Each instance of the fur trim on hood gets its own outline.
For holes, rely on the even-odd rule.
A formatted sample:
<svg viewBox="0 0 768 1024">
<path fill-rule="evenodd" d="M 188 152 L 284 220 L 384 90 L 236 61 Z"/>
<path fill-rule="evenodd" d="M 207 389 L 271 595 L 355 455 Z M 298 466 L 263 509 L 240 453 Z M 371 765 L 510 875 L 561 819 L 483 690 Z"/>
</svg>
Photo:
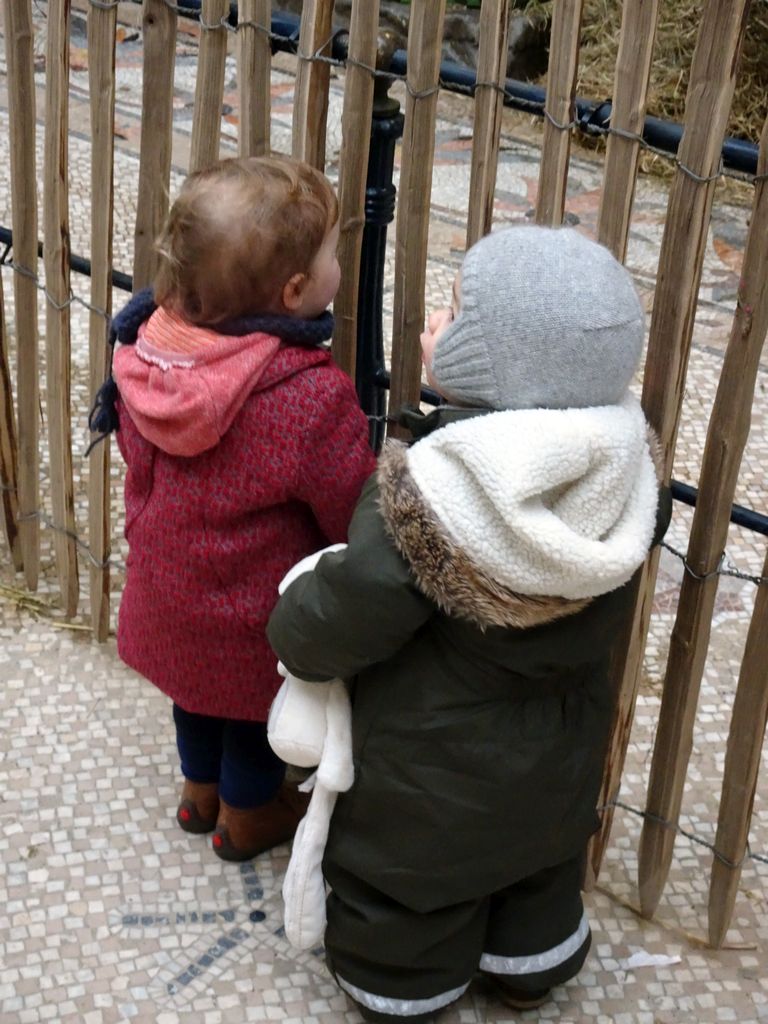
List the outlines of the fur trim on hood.
<svg viewBox="0 0 768 1024">
<path fill-rule="evenodd" d="M 409 448 L 391 442 L 381 456 L 378 473 L 381 509 L 388 531 L 409 565 L 421 590 L 445 611 L 485 628 L 492 626 L 530 628 L 581 611 L 593 598 L 625 584 L 643 561 L 653 541 L 658 503 L 657 461 L 658 447 L 635 399 L 628 395 L 621 405 L 588 410 L 538 410 L 497 413 L 444 426 Z"/>
</svg>

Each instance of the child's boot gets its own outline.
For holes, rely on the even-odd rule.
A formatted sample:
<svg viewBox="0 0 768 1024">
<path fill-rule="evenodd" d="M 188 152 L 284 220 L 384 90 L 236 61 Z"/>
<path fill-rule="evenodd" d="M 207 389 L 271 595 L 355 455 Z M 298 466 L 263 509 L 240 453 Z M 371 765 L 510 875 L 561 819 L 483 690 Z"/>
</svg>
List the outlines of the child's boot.
<svg viewBox="0 0 768 1024">
<path fill-rule="evenodd" d="M 185 779 L 180 802 L 177 811 L 177 822 L 184 831 L 195 834 L 202 834 L 210 832 L 216 827 L 220 804 L 217 783 L 198 783 Z"/>
<path fill-rule="evenodd" d="M 516 987 L 514 982 L 499 974 L 483 971 L 482 974 L 490 980 L 498 996 L 507 1006 L 520 1011 L 538 1008 L 550 999 L 551 989 L 527 990 Z"/>
<path fill-rule="evenodd" d="M 299 792 L 295 787 L 283 782 L 275 797 L 267 803 L 255 808 L 237 809 L 221 800 L 219 815 L 212 841 L 213 850 L 221 859 L 229 861 L 244 861 L 292 839 L 309 803 L 309 795 Z"/>
</svg>

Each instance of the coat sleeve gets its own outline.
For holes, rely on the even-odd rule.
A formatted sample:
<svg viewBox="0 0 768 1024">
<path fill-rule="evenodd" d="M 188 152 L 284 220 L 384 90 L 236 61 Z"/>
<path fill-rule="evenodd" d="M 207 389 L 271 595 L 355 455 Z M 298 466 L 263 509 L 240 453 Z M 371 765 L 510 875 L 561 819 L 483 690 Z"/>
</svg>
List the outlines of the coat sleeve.
<svg viewBox="0 0 768 1024">
<path fill-rule="evenodd" d="M 321 681 L 336 677 L 348 679 L 367 666 L 384 661 L 396 654 L 434 613 L 436 607 L 417 588 L 406 563 L 386 533 L 378 505 L 378 488 L 373 478 L 366 486 L 350 527 L 348 547 L 344 551 L 323 556 L 313 573 L 306 573 L 289 586 L 272 613 L 267 629 L 268 638 L 278 657 L 292 674 L 309 681 Z"/>
<path fill-rule="evenodd" d="M 330 543 L 346 542 L 348 528 L 363 485 L 375 469 L 375 457 L 370 447 L 367 419 L 360 408 L 354 386 L 350 378 L 335 366 L 327 366 L 312 374 L 309 381 L 311 390 L 306 406 L 310 411 L 305 423 L 299 459 L 293 487 L 295 497 L 310 506 L 321 530 Z"/>
</svg>

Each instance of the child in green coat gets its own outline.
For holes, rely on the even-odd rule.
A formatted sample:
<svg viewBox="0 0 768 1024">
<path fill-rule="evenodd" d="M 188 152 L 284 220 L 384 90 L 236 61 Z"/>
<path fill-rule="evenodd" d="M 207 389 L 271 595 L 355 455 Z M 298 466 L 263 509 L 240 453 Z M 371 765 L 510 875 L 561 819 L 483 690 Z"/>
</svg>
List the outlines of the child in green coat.
<svg viewBox="0 0 768 1024">
<path fill-rule="evenodd" d="M 613 707 L 609 667 L 614 639 L 630 609 L 630 581 L 668 521 L 668 494 L 662 504 L 644 414 L 629 388 L 643 345 L 644 313 L 629 275 L 607 250 L 574 231 L 525 226 L 494 233 L 469 250 L 455 286 L 453 308 L 432 315 L 422 341 L 428 380 L 450 402 L 427 416 L 411 413 L 412 446 L 389 442 L 354 514 L 345 551 L 328 554 L 287 588 L 268 624 L 269 641 L 289 672 L 310 682 L 340 677 L 351 684 L 354 784 L 338 797 L 322 866 L 329 887 L 325 951 L 334 977 L 369 1020 L 424 1021 L 461 996 L 479 969 L 491 979 L 512 1007 L 535 1007 L 581 969 L 591 938 L 580 892 L 583 853 L 597 822 L 596 806 Z"/>
</svg>

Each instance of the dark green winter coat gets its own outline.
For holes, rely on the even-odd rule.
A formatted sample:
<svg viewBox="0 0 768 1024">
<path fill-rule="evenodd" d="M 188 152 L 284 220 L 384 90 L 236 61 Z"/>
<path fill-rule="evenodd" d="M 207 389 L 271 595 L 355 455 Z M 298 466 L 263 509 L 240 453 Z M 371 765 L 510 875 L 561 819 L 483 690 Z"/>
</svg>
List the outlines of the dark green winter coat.
<svg viewBox="0 0 768 1024">
<path fill-rule="evenodd" d="M 279 657 L 294 676 L 315 681 L 340 676 L 352 684 L 355 781 L 351 790 L 338 798 L 323 866 L 331 886 L 336 868 L 356 876 L 406 906 L 421 912 L 492 893 L 536 871 L 578 856 L 597 824 L 596 805 L 613 702 L 609 681 L 610 648 L 628 612 L 629 585 L 588 601 L 516 596 L 478 572 L 439 527 L 409 474 L 404 446 L 387 447 L 376 476 L 367 483 L 351 524 L 347 550 L 322 557 L 315 572 L 303 575 L 288 588 L 271 618 L 267 636 Z M 667 503 L 659 516 L 662 533 L 668 517 Z"/>
</svg>

